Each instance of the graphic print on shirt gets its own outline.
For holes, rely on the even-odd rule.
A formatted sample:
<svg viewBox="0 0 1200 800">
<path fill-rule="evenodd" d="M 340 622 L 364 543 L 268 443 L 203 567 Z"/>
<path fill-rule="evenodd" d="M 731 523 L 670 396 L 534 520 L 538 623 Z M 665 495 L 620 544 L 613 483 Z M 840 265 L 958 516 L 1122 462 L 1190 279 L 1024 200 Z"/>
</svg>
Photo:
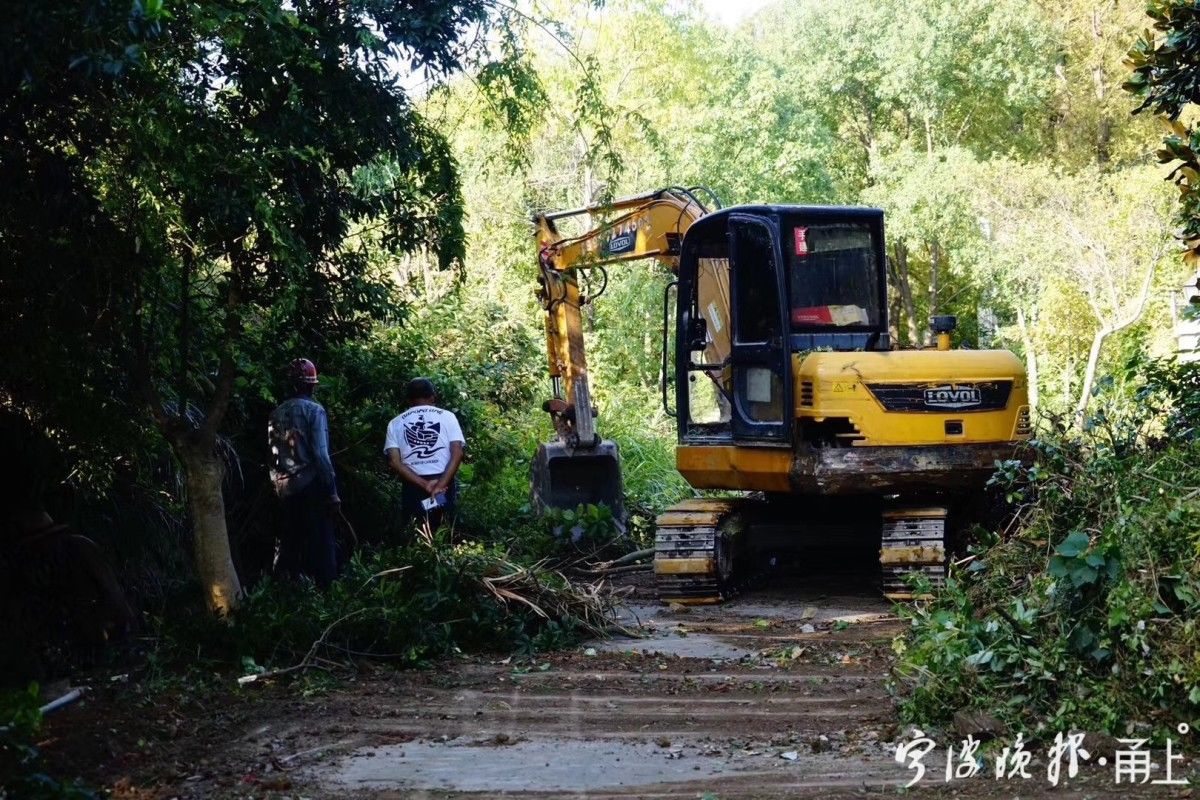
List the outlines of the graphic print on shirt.
<svg viewBox="0 0 1200 800">
<path fill-rule="evenodd" d="M 419 475 L 424 476 L 439 474 L 446 469 L 451 459 L 451 445 L 456 442 L 460 443 L 464 441 L 458 422 L 453 413 L 433 406 L 417 406 L 408 409 L 389 423 L 384 445 L 384 452 L 394 449 L 399 451 L 399 455 L 403 463 Z"/>
<path fill-rule="evenodd" d="M 439 443 L 441 431 L 441 422 L 426 421 L 424 415 L 420 415 L 416 421 L 411 423 L 404 423 L 404 434 L 406 442 L 412 449 L 411 456 L 416 459 L 423 460 L 432 458 L 442 447 Z"/>
</svg>

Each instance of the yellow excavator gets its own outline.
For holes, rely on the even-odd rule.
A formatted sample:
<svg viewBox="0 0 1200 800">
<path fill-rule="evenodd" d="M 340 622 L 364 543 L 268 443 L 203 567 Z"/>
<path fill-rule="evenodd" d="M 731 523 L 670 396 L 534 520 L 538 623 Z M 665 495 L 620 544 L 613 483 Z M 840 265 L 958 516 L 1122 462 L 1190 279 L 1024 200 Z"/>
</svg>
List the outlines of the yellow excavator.
<svg viewBox="0 0 1200 800">
<path fill-rule="evenodd" d="M 675 273 L 663 295 L 663 405 L 678 421 L 677 469 L 691 486 L 707 495 L 684 500 L 658 515 L 653 569 L 660 598 L 685 603 L 717 603 L 731 590 L 738 569 L 789 546 L 814 552 L 832 545 L 878 550 L 882 590 L 893 599 L 912 598 L 911 572 L 923 572 L 934 585 L 944 578 L 948 533 L 964 528 L 978 513 L 997 462 L 1018 457 L 1020 444 L 1031 436 L 1026 377 L 1021 361 L 1009 351 L 952 349 L 953 316 L 931 319 L 936 346 L 895 350 L 889 336 L 883 211 L 873 208 L 776 205 L 722 207 L 707 189 L 674 187 L 601 205 L 538 215 L 534 219 L 552 396 L 545 404 L 557 436 L 539 448 L 531 469 L 533 506 L 567 508 L 587 503 L 606 504 L 620 520 L 624 513 L 619 447 L 598 434 L 585 353 L 581 308 L 592 300 L 580 286 L 603 286 L 609 269 L 626 262 L 653 258 Z"/>
</svg>

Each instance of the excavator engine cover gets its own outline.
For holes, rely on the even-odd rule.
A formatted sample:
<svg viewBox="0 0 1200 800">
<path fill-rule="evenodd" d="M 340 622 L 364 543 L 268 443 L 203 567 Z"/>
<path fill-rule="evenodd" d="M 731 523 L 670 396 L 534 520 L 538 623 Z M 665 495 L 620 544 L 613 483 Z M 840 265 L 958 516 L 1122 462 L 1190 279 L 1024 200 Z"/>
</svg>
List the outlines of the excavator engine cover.
<svg viewBox="0 0 1200 800">
<path fill-rule="evenodd" d="M 573 509 L 582 504 L 605 505 L 611 509 L 614 519 L 623 526 L 625 519 L 621 465 L 617 443 L 611 440 L 602 440 L 593 448 L 569 448 L 558 441 L 540 444 L 531 467 L 531 492 L 533 509 L 539 512 L 547 508 Z"/>
</svg>

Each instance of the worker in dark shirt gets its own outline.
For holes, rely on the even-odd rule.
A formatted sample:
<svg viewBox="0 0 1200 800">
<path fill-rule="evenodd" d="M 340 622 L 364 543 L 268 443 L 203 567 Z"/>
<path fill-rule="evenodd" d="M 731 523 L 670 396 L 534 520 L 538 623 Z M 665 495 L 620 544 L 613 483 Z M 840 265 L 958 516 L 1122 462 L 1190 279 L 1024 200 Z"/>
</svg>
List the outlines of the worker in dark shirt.
<svg viewBox="0 0 1200 800">
<path fill-rule="evenodd" d="M 323 407 L 311 398 L 318 382 L 316 366 L 309 359 L 298 358 L 291 363 L 289 373 L 294 389 L 293 396 L 279 405 L 271 414 L 268 428 L 270 476 L 281 503 L 282 530 L 276 568 L 278 573 L 291 577 L 308 577 L 323 589 L 333 581 L 337 570 L 334 517 L 340 509 L 335 473 L 329 453 L 327 416 Z"/>
</svg>

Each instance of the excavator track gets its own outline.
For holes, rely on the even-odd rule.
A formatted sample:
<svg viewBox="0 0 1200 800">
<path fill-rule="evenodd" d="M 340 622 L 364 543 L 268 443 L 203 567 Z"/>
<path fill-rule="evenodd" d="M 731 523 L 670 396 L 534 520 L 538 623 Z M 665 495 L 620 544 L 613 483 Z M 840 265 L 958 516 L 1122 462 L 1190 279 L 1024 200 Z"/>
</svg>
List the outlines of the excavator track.
<svg viewBox="0 0 1200 800">
<path fill-rule="evenodd" d="M 669 508 L 657 517 L 654 565 L 655 578 L 660 600 L 688 604 L 715 604 L 725 599 L 730 588 L 738 522 L 737 513 L 745 501 L 736 500 L 693 498 L 681 502 Z"/>
<path fill-rule="evenodd" d="M 749 499 L 715 499 L 693 498 L 672 506 L 657 517 L 654 565 L 655 582 L 661 601 L 696 605 L 719 603 L 728 598 L 733 589 L 735 552 L 744 548 L 748 513 L 754 501 Z M 924 574 L 935 588 L 944 582 L 946 573 L 946 529 L 947 509 L 943 507 L 893 508 L 883 512 L 880 557 L 883 594 L 890 600 L 901 602 L 926 599 L 928 595 L 914 591 L 907 577 L 914 572 Z"/>
<path fill-rule="evenodd" d="M 893 601 L 906 601 L 926 599 L 927 595 L 915 593 L 906 578 L 912 573 L 923 573 L 935 587 L 942 585 L 945 579 L 946 546 L 945 542 L 947 509 L 940 507 L 894 509 L 885 511 L 883 517 L 880 558 L 882 573 L 882 585 L 884 596 Z"/>
</svg>

